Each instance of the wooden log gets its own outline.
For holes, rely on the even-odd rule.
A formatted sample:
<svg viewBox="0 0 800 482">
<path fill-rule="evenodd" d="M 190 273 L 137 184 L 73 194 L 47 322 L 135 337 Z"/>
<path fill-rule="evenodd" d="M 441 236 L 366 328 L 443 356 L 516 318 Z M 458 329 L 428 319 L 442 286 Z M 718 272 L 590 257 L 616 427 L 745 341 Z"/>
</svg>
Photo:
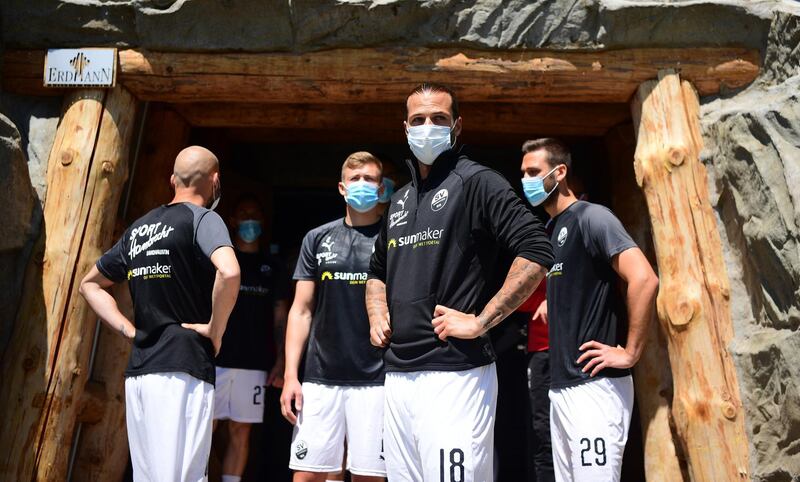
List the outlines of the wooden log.
<svg viewBox="0 0 800 482">
<path fill-rule="evenodd" d="M 689 83 L 681 80 L 675 71 L 659 72 L 658 79 L 643 83 L 637 91 L 632 107 L 637 143 L 634 164 L 637 182 L 643 189 L 649 210 L 661 282 L 657 303 L 658 316 L 667 338 L 674 386 L 672 413 L 693 482 L 749 480 L 748 441 L 746 437 L 738 382 L 731 355 L 727 349 L 733 334 L 729 303 L 728 278 L 724 267 L 720 237 L 709 199 L 706 170 L 699 160 L 702 143 L 699 127 L 699 103 L 697 94 Z"/>
<path fill-rule="evenodd" d="M 68 190 L 75 192 L 77 205 L 66 203 L 61 208 L 75 210 L 80 213 L 76 264 L 70 268 L 69 291 L 60 337 L 57 359 L 54 365 L 43 415 L 45 422 L 37 454 L 37 480 L 64 480 L 67 474 L 69 453 L 64 447 L 70 447 L 82 396 L 88 379 L 88 365 L 95 332 L 96 317 L 78 291 L 81 279 L 110 245 L 122 188 L 128 176 L 129 155 L 135 124 L 137 103 L 134 97 L 122 87 L 108 91 L 103 110 L 88 176 L 76 185 L 63 186 Z"/>
<path fill-rule="evenodd" d="M 73 480 L 80 481 L 116 482 L 122 480 L 127 465 L 129 453 L 126 426 L 124 376 L 124 372 L 132 346 L 104 323 L 100 329 L 94 369 L 87 387 L 102 387 L 102 396 L 105 400 L 101 417 L 90 424 L 83 424 L 76 451 L 75 462 L 73 468 Z M 133 320 L 133 308 L 127 283 L 114 285 L 112 292 L 123 314 Z"/>
<path fill-rule="evenodd" d="M 128 462 L 128 450 L 125 418 L 124 373 L 130 353 L 130 345 L 104 324 L 100 330 L 95 362 L 90 383 L 104 386 L 107 402 L 102 416 L 96 423 L 83 425 L 77 448 L 73 476 L 73 480 L 114 481 L 121 480 Z M 143 137 L 136 166 L 129 183 L 129 203 L 125 219 L 119 221 L 115 239 L 121 234 L 125 227 L 157 205 L 169 202 L 173 193 L 169 180 L 175 157 L 180 150 L 187 145 L 190 128 L 182 117 L 164 105 L 152 104 L 148 110 Z M 127 283 L 115 285 L 113 293 L 122 312 L 133 320 L 133 308 Z"/>
<path fill-rule="evenodd" d="M 349 127 L 358 128 L 363 134 L 363 130 L 402 133 L 402 123 L 405 118 L 405 109 L 402 101 L 392 104 L 356 104 L 346 107 L 336 104 L 316 104 L 202 103 L 174 104 L 174 108 L 194 127 L 231 127 L 285 129 L 328 129 L 341 130 Z M 520 104 L 498 103 L 460 103 L 460 112 L 463 118 L 465 134 L 480 132 L 484 135 L 490 133 L 538 134 L 552 136 L 574 135 L 591 136 L 603 135 L 609 128 L 629 120 L 630 110 L 626 104 Z"/>
<path fill-rule="evenodd" d="M 681 457 L 670 414 L 673 388 L 666 339 L 658 323 L 651 323 L 648 328 L 646 347 L 639 361 L 634 368 L 635 390 L 641 424 L 646 480 L 678 482 L 688 479 L 682 470 Z M 609 157 L 611 186 L 613 194 L 612 207 L 620 220 L 653 265 L 657 263 L 652 237 L 652 229 L 649 221 L 646 202 L 642 192 L 636 182 L 632 161 L 634 157 L 636 142 L 632 124 L 625 124 L 612 129 L 604 136 Z"/>
<path fill-rule="evenodd" d="M 627 103 L 641 82 L 654 77 L 660 69 L 675 68 L 696 85 L 702 95 L 718 94 L 721 87 L 741 87 L 751 82 L 758 74 L 760 62 L 757 50 L 728 47 L 675 49 L 651 48 L 602 51 L 483 51 L 442 48 L 432 49 L 337 49 L 306 53 L 169 53 L 140 50 L 119 51 L 120 67 L 118 81 L 142 100 L 169 102 L 251 102 L 294 103 L 300 101 L 312 103 L 352 103 L 403 102 L 412 87 L 424 81 L 444 82 L 453 87 L 464 101 L 477 102 L 550 103 Z M 43 53 L 7 51 L 2 79 L 4 91 L 31 94 L 33 90 L 41 91 Z"/>
<path fill-rule="evenodd" d="M 23 351 L 4 358 L 4 373 L 10 375 L 2 392 L 14 394 L 0 398 L 0 411 L 5 432 L 2 443 L 4 461 L 0 469 L 7 480 L 65 480 L 71 443 L 87 376 L 87 364 L 94 334 L 95 318 L 77 291 L 82 277 L 109 243 L 122 185 L 127 176 L 127 161 L 136 103 L 132 95 L 120 87 L 110 91 L 78 91 L 68 97 L 48 164 L 48 195 L 44 206 L 45 244 L 40 293 L 28 292 L 23 301 L 26 318 L 18 324 L 27 331 L 15 335 Z M 28 310 L 31 304 L 42 309 Z"/>
<path fill-rule="evenodd" d="M 3 361 L 4 389 L 0 391 L 0 425 L 5 433 L 0 439 L 0 478 L 8 480 L 31 480 L 34 469 L 35 457 L 41 437 L 43 411 L 57 354 L 58 336 L 62 330 L 80 241 L 81 226 L 80 211 L 83 192 L 102 115 L 104 92 L 96 89 L 72 92 L 65 100 L 65 106 L 48 162 L 47 182 L 48 188 L 44 209 L 44 223 L 42 245 L 41 268 L 29 273 L 14 332 Z"/>
</svg>

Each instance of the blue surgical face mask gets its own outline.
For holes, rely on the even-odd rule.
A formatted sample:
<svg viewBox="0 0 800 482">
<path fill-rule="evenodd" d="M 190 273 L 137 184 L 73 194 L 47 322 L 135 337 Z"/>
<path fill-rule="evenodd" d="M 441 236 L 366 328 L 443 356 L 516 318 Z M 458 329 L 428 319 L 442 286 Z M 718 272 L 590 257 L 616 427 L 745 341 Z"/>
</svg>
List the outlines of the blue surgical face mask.
<svg viewBox="0 0 800 482">
<path fill-rule="evenodd" d="M 546 192 L 544 188 L 544 180 L 554 172 L 557 166 L 556 166 L 543 177 L 527 177 L 522 179 L 522 185 L 525 196 L 531 205 L 535 207 L 540 205 L 554 192 L 558 185 L 558 181 L 549 192 Z"/>
<path fill-rule="evenodd" d="M 248 219 L 240 222 L 238 228 L 238 234 L 241 239 L 246 242 L 249 243 L 256 241 L 262 232 L 261 226 L 261 222 L 257 220 Z"/>
<path fill-rule="evenodd" d="M 416 158 L 422 163 L 426 165 L 432 165 L 439 155 L 452 148 L 451 134 L 452 128 L 449 126 L 442 126 L 430 124 L 425 124 L 421 125 L 407 127 L 407 139 L 410 149 Z"/>
<path fill-rule="evenodd" d="M 392 195 L 395 191 L 395 183 L 391 178 L 384 177 L 383 180 L 384 191 L 383 192 L 379 199 L 379 203 L 389 203 Z"/>
<path fill-rule="evenodd" d="M 368 211 L 375 207 L 378 202 L 378 185 L 367 181 L 353 181 L 346 186 L 346 192 L 345 199 L 348 205 L 358 212 L 363 213 Z"/>
</svg>

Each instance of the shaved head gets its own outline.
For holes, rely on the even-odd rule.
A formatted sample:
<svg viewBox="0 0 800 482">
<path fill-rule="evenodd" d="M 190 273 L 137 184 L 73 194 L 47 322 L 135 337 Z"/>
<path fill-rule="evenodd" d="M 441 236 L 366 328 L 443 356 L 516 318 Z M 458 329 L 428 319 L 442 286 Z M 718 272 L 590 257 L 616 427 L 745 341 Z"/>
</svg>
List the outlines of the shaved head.
<svg viewBox="0 0 800 482">
<path fill-rule="evenodd" d="M 176 185 L 180 187 L 197 187 L 200 183 L 204 183 L 213 174 L 219 171 L 219 162 L 216 156 L 209 150 L 200 146 L 191 146 L 182 150 L 176 157 L 173 172 Z"/>
</svg>

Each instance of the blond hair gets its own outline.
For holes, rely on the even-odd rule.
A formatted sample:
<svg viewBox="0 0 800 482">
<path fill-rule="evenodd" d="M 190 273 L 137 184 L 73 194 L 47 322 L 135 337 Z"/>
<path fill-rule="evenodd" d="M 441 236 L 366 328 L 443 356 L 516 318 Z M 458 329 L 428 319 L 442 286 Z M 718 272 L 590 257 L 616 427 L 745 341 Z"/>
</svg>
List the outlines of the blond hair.
<svg viewBox="0 0 800 482">
<path fill-rule="evenodd" d="M 343 163 L 341 174 L 342 181 L 344 181 L 344 173 L 345 169 L 356 169 L 368 164 L 373 164 L 377 166 L 382 177 L 383 168 L 382 163 L 377 157 L 370 153 L 365 151 L 359 151 L 349 155 Z"/>
</svg>

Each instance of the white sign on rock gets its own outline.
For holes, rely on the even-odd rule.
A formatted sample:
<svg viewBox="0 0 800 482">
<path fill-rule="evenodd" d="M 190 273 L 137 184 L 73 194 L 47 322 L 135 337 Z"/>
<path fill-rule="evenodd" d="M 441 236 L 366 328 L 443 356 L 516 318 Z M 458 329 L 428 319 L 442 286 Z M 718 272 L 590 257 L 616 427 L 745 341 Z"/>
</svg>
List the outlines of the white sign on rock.
<svg viewBox="0 0 800 482">
<path fill-rule="evenodd" d="M 82 48 L 80 49 L 49 49 L 46 56 L 43 81 L 45 87 L 115 87 L 116 77 L 117 53 L 116 48 Z"/>
</svg>

